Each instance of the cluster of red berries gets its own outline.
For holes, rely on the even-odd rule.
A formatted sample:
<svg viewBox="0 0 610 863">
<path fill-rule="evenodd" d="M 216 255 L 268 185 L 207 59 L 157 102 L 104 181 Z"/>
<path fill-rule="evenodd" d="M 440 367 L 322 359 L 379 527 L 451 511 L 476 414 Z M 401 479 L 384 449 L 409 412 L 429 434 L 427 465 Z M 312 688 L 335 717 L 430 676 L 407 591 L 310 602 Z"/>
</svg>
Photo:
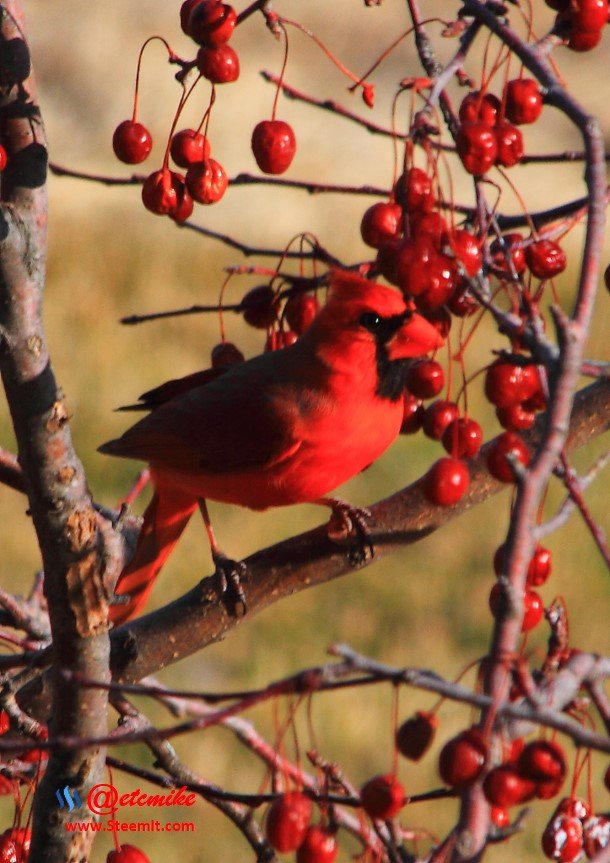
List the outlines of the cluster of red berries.
<svg viewBox="0 0 610 863">
<path fill-rule="evenodd" d="M 484 174 L 495 165 L 508 168 L 520 162 L 524 154 L 523 138 L 519 126 L 536 122 L 541 113 L 543 106 L 542 94 L 535 80 L 521 77 L 507 82 L 501 100 L 490 92 L 472 91 L 462 101 L 459 111 L 460 126 L 456 138 L 456 148 L 464 167 L 469 173 L 479 176 Z"/>
<path fill-rule="evenodd" d="M 548 6 L 558 12 L 555 27 L 559 32 L 567 32 L 567 47 L 578 52 L 588 51 L 597 46 L 601 39 L 602 32 L 609 20 L 609 7 L 608 0 L 545 0 Z"/>
<path fill-rule="evenodd" d="M 560 801 L 542 835 L 542 848 L 546 857 L 560 863 L 573 863 L 582 857 L 583 853 L 590 859 L 610 845 L 610 818 L 602 814 L 593 814 L 591 805 L 578 797 L 568 797 Z"/>
<path fill-rule="evenodd" d="M 167 152 L 161 168 L 147 176 L 142 188 L 142 200 L 147 209 L 157 215 L 166 215 L 178 222 L 185 222 L 192 214 L 195 202 L 205 205 L 215 204 L 223 197 L 228 186 L 228 177 L 222 164 L 210 156 L 210 143 L 200 129 L 182 129 L 170 137 L 169 154 L 177 166 L 186 170 L 185 175 L 169 169 Z M 183 32 L 199 46 L 195 59 L 184 67 L 196 67 L 202 77 L 217 85 L 232 83 L 238 79 L 240 71 L 238 55 L 229 43 L 237 23 L 236 9 L 220 0 L 184 0 L 180 10 L 180 22 Z M 296 139 L 290 124 L 274 118 L 257 123 L 252 133 L 251 147 L 258 166 L 265 174 L 282 174 L 289 168 L 296 151 Z M 137 120 L 134 112 L 133 119 L 120 122 L 113 134 L 113 149 L 118 159 L 127 164 L 139 164 L 145 161 L 152 150 L 153 140 L 149 130 Z M 182 100 L 179 111 L 185 106 Z"/>
<path fill-rule="evenodd" d="M 311 799 L 300 791 L 289 791 L 276 798 L 267 811 L 265 826 L 266 837 L 274 849 L 283 853 L 296 852 L 297 863 L 333 863 L 338 853 L 335 831 L 322 824 L 311 825 L 313 806 Z"/>
</svg>

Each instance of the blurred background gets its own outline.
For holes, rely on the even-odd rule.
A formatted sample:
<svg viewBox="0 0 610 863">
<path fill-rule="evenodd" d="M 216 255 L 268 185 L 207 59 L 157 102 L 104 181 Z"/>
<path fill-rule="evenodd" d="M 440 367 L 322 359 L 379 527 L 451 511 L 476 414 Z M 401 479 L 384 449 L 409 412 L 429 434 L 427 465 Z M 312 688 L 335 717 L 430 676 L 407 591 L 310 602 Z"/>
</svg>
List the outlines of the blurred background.
<svg viewBox="0 0 610 863">
<path fill-rule="evenodd" d="M 98 455 L 96 446 L 126 428 L 125 417 L 112 411 L 164 380 L 206 367 L 220 333 L 217 316 L 195 316 L 128 327 L 119 325 L 121 316 L 216 301 L 228 265 L 276 266 L 275 258 L 251 258 L 142 209 L 138 187 L 116 187 L 51 176 L 46 326 L 54 365 L 73 415 L 72 432 L 96 501 L 111 506 L 127 491 L 140 466 Z M 390 665 L 431 667 L 450 680 L 487 651 L 490 629 L 487 597 L 494 579 L 491 556 L 506 534 L 511 494 L 507 491 L 394 558 L 278 604 L 231 632 L 227 640 L 159 675 L 168 685 L 199 690 L 224 690 L 257 686 L 326 660 L 326 646 L 339 640 Z M 130 115 L 139 45 L 151 34 L 163 35 L 181 56 L 192 57 L 195 49 L 178 28 L 179 2 L 23 0 L 53 163 L 111 177 L 129 177 L 129 169 L 114 160 L 110 143 L 115 126 Z M 332 254 L 349 263 L 370 257 L 358 234 L 361 215 L 375 197 L 309 194 L 260 186 L 232 188 L 215 207 L 197 207 L 192 221 L 253 245 L 281 249 L 300 231 L 313 231 Z M 393 166 L 392 143 L 327 112 L 280 98 L 278 117 L 292 123 L 299 145 L 289 178 L 390 188 Z M 209 129 L 213 154 L 231 175 L 258 171 L 248 145 L 254 124 L 269 117 L 275 90 L 259 76 L 262 68 L 279 74 L 283 51 L 256 15 L 236 31 L 232 44 L 242 59 L 239 82 L 220 88 Z M 338 762 L 355 785 L 392 767 L 391 691 L 381 686 L 311 700 L 315 744 L 325 758 Z M 573 645 L 587 651 L 610 652 L 608 574 L 578 515 L 547 543 L 556 558 L 553 576 L 543 591 L 546 602 L 563 595 L 569 608 Z M 408 24 L 404 0 L 389 0 L 371 9 L 351 0 L 303 2 L 278 0 L 277 11 L 310 27 L 344 62 L 362 74 Z M 378 88 L 375 108 L 370 112 L 312 41 L 292 28 L 286 82 L 319 99 L 332 99 L 386 127 L 398 81 L 420 73 L 411 40 L 406 39 L 371 78 Z M 196 834 L 122 837 L 143 848 L 153 863 L 179 853 L 183 863 L 250 859 L 251 852 L 239 834 L 208 804 L 196 803 Z M 241 556 L 322 521 L 318 509 L 306 506 L 261 514 L 211 504 L 219 540 L 232 556 Z M 235 792 L 257 791 L 266 768 L 234 741 L 230 732 L 220 729 L 177 741 L 178 752 L 207 779 Z M 340 491 L 348 500 L 365 505 L 418 478 L 441 453 L 439 445 L 420 435 L 401 439 L 376 465 Z M 145 51 L 138 118 L 151 129 L 156 147 L 140 174 L 159 167 L 180 90 L 158 41 Z M 22 497 L 0 486 L 0 518 L 3 528 L 0 576 L 6 589 L 25 593 L 41 561 Z M 607 35 L 596 52 L 579 56 L 561 48 L 553 55 L 571 89 L 610 131 L 610 82 L 602 70 L 610 45 Z M 541 210 L 585 194 L 581 164 L 514 167 L 509 174 L 531 210 Z M 195 518 L 154 591 L 153 604 L 164 604 L 212 570 L 202 525 Z M 471 721 L 468 709 L 449 702 L 441 708 L 438 743 L 421 765 L 400 764 L 400 777 L 410 795 L 438 786 L 435 756 L 443 742 Z M 555 110 L 546 108 L 539 123 L 525 129 L 526 152 L 539 153 L 580 147 L 579 136 Z M 508 845 L 489 848 L 489 861 L 539 859 L 539 835 L 555 804 L 536 802 L 523 832 Z M 456 802 L 412 806 L 402 820 L 422 837 L 415 846 L 422 852 L 455 821 Z M 569 309 L 580 261 L 581 228 L 576 227 L 564 242 L 571 264 L 556 285 Z M 265 335 L 247 328 L 237 315 L 227 315 L 227 336 L 249 356 L 261 351 Z M 504 346 L 496 333 L 483 327 L 467 353 L 469 374 L 489 361 L 491 349 Z M 601 291 L 588 355 L 607 359 L 608 296 Z M 469 389 L 469 409 L 491 436 L 497 429 L 489 406 L 482 400 L 480 380 Z M 587 495 L 594 516 L 607 526 L 607 484 L 602 476 Z M 197 125 L 210 95 L 203 81 L 179 125 Z M 263 735 L 274 739 L 274 705 L 267 704 L 247 715 Z M 405 690 L 400 694 L 400 717 L 433 705 L 433 697 Z M 241 276 L 230 281 L 226 301 L 236 301 L 261 278 Z M 426 17 L 452 17 L 460 4 L 429 1 L 423 4 Z M 535 28 L 540 35 L 551 25 L 552 13 L 541 0 L 534 0 Z M 600 782 L 603 760 L 594 759 L 596 808 L 608 809 L 608 797 Z M 472 203 L 471 183 L 453 172 L 455 200 Z M 15 449 L 5 406 L 0 409 L 0 446 Z M 526 649 L 536 656 L 544 649 L 547 632 L 544 624 L 531 636 Z M 296 716 L 301 750 L 312 745 L 303 707 Z M 574 459 L 585 470 L 605 447 L 598 441 Z M 506 190 L 499 205 L 502 212 L 520 212 L 518 197 Z M 438 37 L 436 42 L 441 60 L 449 59 L 457 43 Z M 99 838 L 93 860 L 103 861 L 112 843 L 109 835 Z M 123 755 L 151 767 L 148 751 L 133 747 Z M 480 39 L 467 69 L 476 77 L 484 44 Z M 147 702 L 143 706 L 155 721 L 168 724 L 170 717 Z M 552 487 L 544 514 L 551 515 L 563 496 Z M 399 101 L 399 128 L 405 128 L 409 96 Z M 340 860 L 348 860 L 358 846 L 342 839 Z M 129 791 L 136 780 L 115 777 Z M 8 823 L 13 808 L 2 806 Z"/>
</svg>

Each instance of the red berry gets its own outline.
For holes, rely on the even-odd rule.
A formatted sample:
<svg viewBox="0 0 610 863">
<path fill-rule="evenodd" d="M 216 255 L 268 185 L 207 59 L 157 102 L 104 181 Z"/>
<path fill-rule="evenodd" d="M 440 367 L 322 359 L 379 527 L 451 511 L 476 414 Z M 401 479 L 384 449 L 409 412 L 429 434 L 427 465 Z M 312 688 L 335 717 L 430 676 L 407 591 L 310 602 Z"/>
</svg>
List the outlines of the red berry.
<svg viewBox="0 0 610 863">
<path fill-rule="evenodd" d="M 523 772 L 536 781 L 561 780 L 565 778 L 567 767 L 563 750 L 561 746 L 553 741 L 537 740 L 525 746 L 520 758 L 520 767 Z"/>
<path fill-rule="evenodd" d="M 526 409 L 522 404 L 514 404 L 503 407 L 496 408 L 496 415 L 501 426 L 506 429 L 512 431 L 521 431 L 526 430 L 532 427 L 535 421 L 535 413 Z"/>
<path fill-rule="evenodd" d="M 583 826 L 584 840 L 584 846 L 587 857 L 592 858 L 603 849 L 610 845 L 610 818 L 604 815 L 596 815 L 586 820 Z"/>
<path fill-rule="evenodd" d="M 143 204 L 150 211 L 158 215 L 168 215 L 177 209 L 179 201 L 175 180 L 175 175 L 167 169 L 161 169 L 150 174 L 143 183 L 141 193 Z"/>
<path fill-rule="evenodd" d="M 430 747 L 432 743 L 438 727 L 438 720 L 435 714 L 423 711 L 418 711 L 401 724 L 396 733 L 396 746 L 400 753 L 409 760 L 416 761 L 420 760 Z"/>
<path fill-rule="evenodd" d="M 473 91 L 464 98 L 459 109 L 459 118 L 462 123 L 471 123 L 479 121 L 489 126 L 495 126 L 501 109 L 501 103 L 497 96 L 489 93 L 481 94 L 480 91 Z"/>
<path fill-rule="evenodd" d="M 562 779 L 541 781 L 536 782 L 536 788 L 535 795 L 538 799 L 547 800 L 557 796 L 561 790 L 564 780 Z"/>
<path fill-rule="evenodd" d="M 499 359 L 487 369 L 485 383 L 485 394 L 489 401 L 497 407 L 507 407 L 525 402 L 535 396 L 540 387 L 540 378 L 538 370 L 535 366 L 529 365 L 519 366 L 506 360 Z"/>
<path fill-rule="evenodd" d="M 474 276 L 480 271 L 482 264 L 482 254 L 476 237 L 467 230 L 458 229 L 452 232 L 450 236 L 450 245 L 456 258 L 461 262 L 467 275 Z"/>
<path fill-rule="evenodd" d="M 552 564 L 552 553 L 547 549 L 538 545 L 528 567 L 527 578 L 527 583 L 529 586 L 536 587 L 543 585 L 547 580 L 551 572 Z"/>
<path fill-rule="evenodd" d="M 217 0 L 203 0 L 193 8 L 189 16 L 187 28 L 187 33 L 196 43 L 210 47 L 218 47 L 228 42 L 232 35 L 237 21 L 237 16 L 234 8 Z"/>
<path fill-rule="evenodd" d="M 601 40 L 602 33 L 602 29 L 588 30 L 583 30 L 572 28 L 567 44 L 567 48 L 577 52 L 586 52 L 596 47 Z"/>
<path fill-rule="evenodd" d="M 400 430 L 400 434 L 413 434 L 420 430 L 423 424 L 425 411 L 421 400 L 417 398 L 409 392 L 405 390 L 403 393 L 403 418 Z"/>
<path fill-rule="evenodd" d="M 601 31 L 608 21 L 608 15 L 609 5 L 608 0 L 575 0 L 569 4 L 566 12 L 571 26 L 574 31 Z"/>
<path fill-rule="evenodd" d="M 543 106 L 542 95 L 536 81 L 528 78 L 520 78 L 509 81 L 506 86 L 505 97 L 505 111 L 507 119 L 516 126 L 535 122 L 541 114 Z"/>
<path fill-rule="evenodd" d="M 187 168 L 194 164 L 205 161 L 210 155 L 210 145 L 207 139 L 203 134 L 192 129 L 184 129 L 173 135 L 170 147 L 170 153 L 173 160 L 180 167 Z"/>
<path fill-rule="evenodd" d="M 153 145 L 152 136 L 146 127 L 140 123 L 126 119 L 116 127 L 113 135 L 112 144 L 114 152 L 118 159 L 127 164 L 139 164 L 146 160 L 151 151 Z"/>
<path fill-rule="evenodd" d="M 510 483 L 515 481 L 515 471 L 509 457 L 518 461 L 524 467 L 528 467 L 530 460 L 530 453 L 528 447 L 520 436 L 514 432 L 506 431 L 497 437 L 491 444 L 487 452 L 487 465 L 490 472 L 494 477 L 502 482 Z"/>
<path fill-rule="evenodd" d="M 451 401 L 445 400 L 437 400 L 427 407 L 425 413 L 423 426 L 424 434 L 435 440 L 441 440 L 443 434 L 448 424 L 459 417 L 459 411 L 457 405 Z"/>
<path fill-rule="evenodd" d="M 222 44 L 215 48 L 201 47 L 196 55 L 196 64 L 203 77 L 215 84 L 224 84 L 233 82 L 238 79 L 240 71 L 239 59 L 237 54 L 230 45 Z"/>
<path fill-rule="evenodd" d="M 521 632 L 528 632 L 535 628 L 540 622 L 544 614 L 544 604 L 542 599 L 537 592 L 530 590 L 526 590 L 524 597 L 524 615 L 521 627 Z"/>
<path fill-rule="evenodd" d="M 520 162 L 524 154 L 524 146 L 522 134 L 516 126 L 506 122 L 501 122 L 495 128 L 495 132 L 497 144 L 497 154 L 496 163 L 504 167 L 511 167 Z"/>
<path fill-rule="evenodd" d="M 264 173 L 273 174 L 282 174 L 288 169 L 294 157 L 296 150 L 296 141 L 294 133 L 290 125 L 282 120 L 260 121 L 255 127 L 252 133 L 251 144 L 252 151 L 259 167 Z"/>
<path fill-rule="evenodd" d="M 413 395 L 420 399 L 428 399 L 438 395 L 444 386 L 445 378 L 442 366 L 434 360 L 421 360 L 412 364 L 408 370 L 406 380 L 406 386 Z"/>
<path fill-rule="evenodd" d="M 312 801 L 299 791 L 292 791 L 284 794 L 274 800 L 267 813 L 265 828 L 266 836 L 271 845 L 280 852 L 294 851 L 301 845 L 305 838 L 312 812 Z"/>
<path fill-rule="evenodd" d="M 179 223 L 185 222 L 192 214 L 194 208 L 194 204 L 186 186 L 185 179 L 180 175 L 174 173 L 172 178 L 177 200 L 176 206 L 167 214 L 174 220 Z"/>
<path fill-rule="evenodd" d="M 548 824 L 542 836 L 542 848 L 544 853 L 549 859 L 563 863 L 573 863 L 581 855 L 583 848 L 583 825 L 578 818 L 561 815 L 562 816 L 554 816 Z"/>
<path fill-rule="evenodd" d="M 394 192 L 395 198 L 398 204 L 409 213 L 420 211 L 428 212 L 432 210 L 436 202 L 432 186 L 432 180 L 421 168 L 413 167 L 401 175 L 395 185 Z"/>
<path fill-rule="evenodd" d="M 206 205 L 210 205 L 219 201 L 224 195 L 228 185 L 228 178 L 222 165 L 216 160 L 209 158 L 203 162 L 192 165 L 188 168 L 185 179 L 187 188 L 193 199 L 199 203 Z"/>
<path fill-rule="evenodd" d="M 32 836 L 32 832 L 29 828 L 23 827 L 22 828 L 15 827 L 7 829 L 2 835 L 2 838 L 8 838 L 15 846 L 18 863 L 25 863 L 30 850 Z M 2 859 L 0 855 L 0 860 Z"/>
<path fill-rule="evenodd" d="M 434 248 L 438 251 L 448 238 L 449 233 L 446 221 L 438 211 L 416 211 L 409 214 L 409 222 L 413 236 L 418 239 L 427 238 L 432 244 Z"/>
<path fill-rule="evenodd" d="M 446 451 L 454 458 L 469 458 L 475 455 L 479 450 L 481 446 L 483 438 L 483 433 L 480 424 L 473 420 L 468 418 L 460 418 L 449 423 L 444 432 L 442 438 L 442 444 Z"/>
<path fill-rule="evenodd" d="M 481 175 L 486 173 L 495 163 L 497 156 L 497 143 L 493 129 L 481 121 L 472 123 L 464 123 L 460 128 L 456 137 L 456 149 L 466 170 L 473 175 Z"/>
<path fill-rule="evenodd" d="M 422 273 L 424 280 L 418 287 L 418 292 L 415 296 L 415 304 L 420 311 L 428 312 L 437 310 L 449 300 L 454 292 L 458 277 L 456 265 L 454 259 L 444 254 L 439 254 L 435 252 L 427 268 Z M 413 287 L 413 281 L 410 286 Z"/>
<path fill-rule="evenodd" d="M 523 803 L 533 798 L 535 794 L 535 782 L 522 774 L 517 768 L 507 764 L 503 764 L 490 770 L 484 780 L 483 787 L 486 798 L 492 805 L 506 808 Z"/>
<path fill-rule="evenodd" d="M 510 260 L 517 275 L 523 272 L 526 266 L 525 261 L 525 254 L 523 248 L 515 248 L 515 244 L 523 242 L 523 238 L 521 234 L 515 232 L 503 235 L 502 240 L 497 239 L 491 244 L 490 251 L 494 267 L 501 272 L 507 275 L 511 276 L 511 269 L 508 262 Z"/>
<path fill-rule="evenodd" d="M 8 715 L 5 710 L 0 710 L 0 736 L 5 734 L 10 728 L 10 720 Z"/>
<path fill-rule="evenodd" d="M 299 847 L 296 854 L 296 859 L 297 863 L 333 863 L 337 856 L 338 852 L 338 846 L 334 833 L 320 826 L 314 825 L 309 828 L 302 843 Z"/>
<path fill-rule="evenodd" d="M 224 341 L 214 346 L 211 353 L 211 363 L 212 369 L 225 369 L 234 365 L 238 365 L 244 362 L 245 358 L 242 352 L 231 342 Z"/>
<path fill-rule="evenodd" d="M 430 469 L 424 479 L 424 489 L 427 497 L 431 502 L 441 506 L 450 506 L 456 504 L 468 491 L 470 477 L 467 465 L 459 459 L 446 457 L 438 460 Z"/>
<path fill-rule="evenodd" d="M 195 6 L 204 2 L 204 0 L 184 0 L 181 6 L 179 15 L 181 28 L 185 35 L 190 35 L 188 26 L 191 14 Z"/>
<path fill-rule="evenodd" d="M 240 309 L 244 314 L 244 318 L 247 323 L 252 326 L 259 329 L 266 329 L 273 325 L 277 317 L 279 301 L 276 293 L 269 285 L 263 285 L 251 289 L 243 298 L 240 305 Z"/>
<path fill-rule="evenodd" d="M 491 805 L 490 817 L 492 822 L 497 828 L 502 829 L 506 827 L 510 824 L 510 815 L 504 807 Z"/>
<path fill-rule="evenodd" d="M 17 849 L 14 842 L 6 835 L 2 835 L 0 838 L 0 863 L 20 863 L 17 853 Z"/>
<path fill-rule="evenodd" d="M 137 847 L 127 844 L 123 844 L 120 849 L 111 851 L 107 856 L 107 863 L 151 863 L 147 855 Z"/>
<path fill-rule="evenodd" d="M 284 311 L 284 315 L 287 323 L 292 330 L 299 335 L 302 335 L 309 327 L 317 315 L 320 309 L 320 305 L 315 295 L 308 293 L 299 293 L 292 296 L 287 300 Z"/>
<path fill-rule="evenodd" d="M 566 815 L 572 817 L 576 817 L 583 822 L 587 820 L 592 813 L 591 806 L 583 799 L 571 796 L 561 800 L 555 810 L 555 815 Z"/>
<path fill-rule="evenodd" d="M 379 249 L 384 242 L 400 235 L 402 226 L 402 210 L 397 204 L 391 203 L 378 202 L 367 209 L 362 218 L 360 229 L 363 241 L 371 247 Z"/>
<path fill-rule="evenodd" d="M 363 785 L 360 792 L 361 804 L 367 814 L 372 818 L 386 820 L 395 817 L 403 806 L 405 801 L 404 789 L 401 783 L 391 774 L 375 776 Z"/>
<path fill-rule="evenodd" d="M 487 746 L 480 732 L 476 729 L 469 729 L 461 733 L 446 743 L 442 749 L 439 758 L 439 773 L 444 783 L 452 787 L 461 788 L 469 786 L 479 777 L 483 770 L 487 756 Z"/>
<path fill-rule="evenodd" d="M 533 243 L 525 248 L 525 258 L 527 265 L 534 276 L 540 279 L 547 279 L 552 278 L 564 271 L 567 265 L 567 259 L 565 254 L 560 245 L 556 242 L 552 240 L 540 240 Z"/>
<path fill-rule="evenodd" d="M 475 297 L 471 294 L 465 281 L 461 280 L 458 284 L 453 294 L 447 302 L 447 307 L 452 314 L 457 317 L 462 318 L 468 317 L 477 312 L 481 308 Z"/>
<path fill-rule="evenodd" d="M 8 160 L 8 156 L 6 150 L 4 146 L 0 145 L 0 172 L 3 171 L 7 164 Z"/>
</svg>

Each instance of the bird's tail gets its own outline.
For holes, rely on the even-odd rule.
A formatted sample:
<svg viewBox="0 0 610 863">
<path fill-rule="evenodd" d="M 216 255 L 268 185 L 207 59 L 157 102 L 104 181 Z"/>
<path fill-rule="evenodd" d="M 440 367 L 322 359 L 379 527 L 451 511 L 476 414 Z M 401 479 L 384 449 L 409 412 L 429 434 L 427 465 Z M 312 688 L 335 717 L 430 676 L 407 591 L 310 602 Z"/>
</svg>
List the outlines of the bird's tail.
<svg viewBox="0 0 610 863">
<path fill-rule="evenodd" d="M 110 606 L 110 620 L 117 626 L 135 616 L 147 601 L 155 580 L 186 526 L 197 505 L 192 496 L 188 496 L 173 488 L 156 489 L 143 517 L 143 522 L 133 557 L 120 575 L 115 590 L 117 595 L 130 597 L 126 603 Z"/>
</svg>

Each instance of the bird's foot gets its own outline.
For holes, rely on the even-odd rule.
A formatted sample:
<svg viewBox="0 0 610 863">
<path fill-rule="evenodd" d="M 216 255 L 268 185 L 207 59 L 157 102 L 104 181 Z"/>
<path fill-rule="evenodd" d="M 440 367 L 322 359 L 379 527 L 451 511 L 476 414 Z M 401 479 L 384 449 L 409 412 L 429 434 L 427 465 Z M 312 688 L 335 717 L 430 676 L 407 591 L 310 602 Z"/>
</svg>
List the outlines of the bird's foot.
<svg viewBox="0 0 610 863">
<path fill-rule="evenodd" d="M 220 553 L 214 555 L 215 573 L 219 583 L 219 591 L 228 612 L 233 616 L 245 616 L 247 609 L 247 605 L 242 582 L 247 579 L 247 566 L 241 561 L 235 561 Z"/>
<path fill-rule="evenodd" d="M 375 554 L 374 546 L 370 534 L 368 524 L 372 519 L 372 514 L 368 509 L 350 504 L 340 499 L 330 498 L 327 505 L 331 506 L 332 514 L 327 529 L 327 535 L 331 541 L 343 545 L 347 543 L 352 545 L 349 551 L 350 563 L 355 566 L 359 566 L 372 560 Z M 354 547 L 353 543 L 354 538 L 357 542 Z"/>
</svg>

